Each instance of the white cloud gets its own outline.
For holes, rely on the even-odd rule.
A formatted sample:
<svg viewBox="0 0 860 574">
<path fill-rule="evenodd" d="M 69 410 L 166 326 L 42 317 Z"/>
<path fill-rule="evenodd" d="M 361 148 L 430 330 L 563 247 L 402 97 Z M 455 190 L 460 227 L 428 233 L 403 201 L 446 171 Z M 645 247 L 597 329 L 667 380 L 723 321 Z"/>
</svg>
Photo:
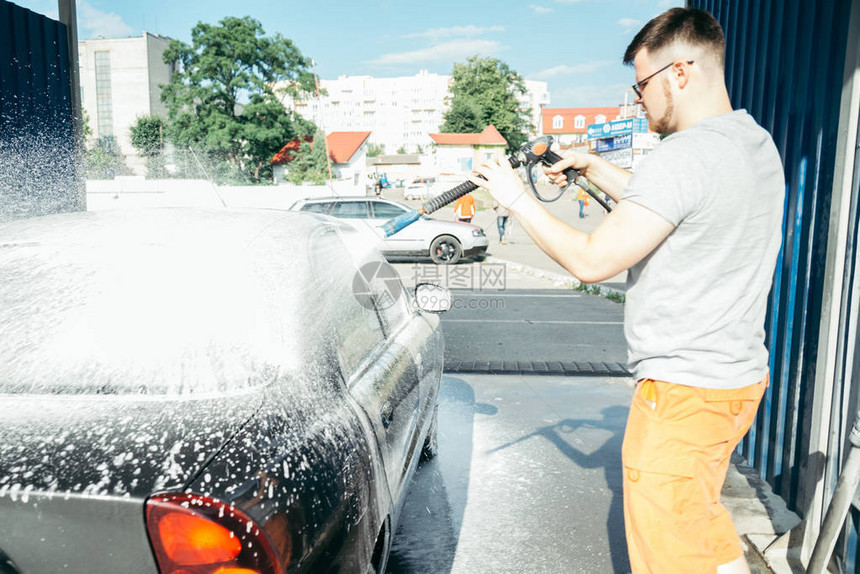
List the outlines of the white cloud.
<svg viewBox="0 0 860 574">
<path fill-rule="evenodd" d="M 586 0 L 553 0 L 557 3 L 566 4 L 572 4 L 581 2 Z"/>
<path fill-rule="evenodd" d="M 624 33 L 629 33 L 637 31 L 643 26 L 643 22 L 639 20 L 630 18 L 624 18 L 617 21 L 617 23 L 624 29 Z"/>
<path fill-rule="evenodd" d="M 412 64 L 424 62 L 458 60 L 470 57 L 476 54 L 486 55 L 499 50 L 501 46 L 500 42 L 485 40 L 469 40 L 465 41 L 455 41 L 444 43 L 428 48 L 414 51 L 385 54 L 376 59 L 366 62 L 370 64 L 383 65 Z"/>
<path fill-rule="evenodd" d="M 541 14 L 549 13 L 553 11 L 553 9 L 548 7 L 533 4 L 528 7 L 536 13 Z"/>
<path fill-rule="evenodd" d="M 486 33 L 503 32 L 506 28 L 503 26 L 478 27 L 473 25 L 467 26 L 459 26 L 443 28 L 430 29 L 424 32 L 405 35 L 404 38 L 428 38 L 432 40 L 438 40 L 443 38 L 460 37 L 471 37 Z"/>
<path fill-rule="evenodd" d="M 135 30 L 122 21 L 121 17 L 114 13 L 104 12 L 93 7 L 85 0 L 79 0 L 77 3 L 77 9 L 78 29 L 87 31 L 82 36 L 84 39 L 102 37 L 122 37 L 136 34 Z"/>
<path fill-rule="evenodd" d="M 543 80 L 557 77 L 568 76 L 580 73 L 590 73 L 611 64 L 613 62 L 605 61 L 597 61 L 570 66 L 561 65 L 550 68 L 528 75 L 530 79 L 534 79 Z"/>
</svg>

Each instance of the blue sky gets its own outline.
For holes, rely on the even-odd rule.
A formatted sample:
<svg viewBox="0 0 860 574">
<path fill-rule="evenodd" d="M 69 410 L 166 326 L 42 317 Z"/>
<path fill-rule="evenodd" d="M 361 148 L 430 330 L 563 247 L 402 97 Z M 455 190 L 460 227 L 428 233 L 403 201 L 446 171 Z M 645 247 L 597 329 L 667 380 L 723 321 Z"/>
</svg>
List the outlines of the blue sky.
<svg viewBox="0 0 860 574">
<path fill-rule="evenodd" d="M 279 33 L 292 40 L 303 54 L 314 59 L 320 79 L 333 79 L 341 75 L 368 75 L 379 77 L 414 75 L 421 69 L 440 74 L 451 74 L 453 64 L 476 54 L 499 58 L 527 79 L 547 81 L 551 98 L 550 107 L 608 106 L 623 103 L 626 90 L 632 102 L 633 70 L 620 64 L 624 50 L 636 32 L 646 21 L 668 8 L 683 5 L 683 0 L 434 0 L 330 0 L 326 2 L 193 0 L 77 0 L 79 39 L 138 35 L 144 30 L 189 42 L 192 27 L 200 21 L 212 24 L 227 16 L 251 16 L 261 22 L 267 34 Z M 11 0 L 16 4 L 56 18 L 57 0 Z"/>
</svg>

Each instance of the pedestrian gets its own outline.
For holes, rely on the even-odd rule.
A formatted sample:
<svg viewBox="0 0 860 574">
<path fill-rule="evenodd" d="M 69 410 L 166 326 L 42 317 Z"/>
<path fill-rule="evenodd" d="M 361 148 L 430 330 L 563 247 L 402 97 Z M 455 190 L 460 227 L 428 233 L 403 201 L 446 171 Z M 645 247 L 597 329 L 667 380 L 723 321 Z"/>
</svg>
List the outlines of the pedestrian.
<svg viewBox="0 0 860 574">
<path fill-rule="evenodd" d="M 480 167 L 470 181 L 488 190 L 501 205 L 508 207 L 524 228 L 549 255 L 585 283 L 600 282 L 628 269 L 624 325 L 630 369 L 638 380 L 629 414 L 622 451 L 624 515 L 628 552 L 633 573 L 749 573 L 740 540 L 719 497 L 732 452 L 750 426 L 768 382 L 768 351 L 764 344 L 764 317 L 781 238 L 784 186 L 784 170 L 771 136 L 744 110 L 732 109 L 725 83 L 724 61 L 725 39 L 718 22 L 706 11 L 675 7 L 649 21 L 628 45 L 623 61 L 635 68 L 634 100 L 645 108 L 651 130 L 667 135 L 632 174 L 595 155 L 571 152 L 545 172 L 558 185 L 567 184 L 562 169 L 574 167 L 618 203 L 589 236 L 557 219 L 525 191 L 521 180 L 507 162 L 494 161 Z"/>
<path fill-rule="evenodd" d="M 577 199 L 579 206 L 579 218 L 585 218 L 584 208 L 588 203 L 588 196 L 586 192 L 581 188 L 577 186 L 578 192 Z"/>
<path fill-rule="evenodd" d="M 455 220 L 461 222 L 470 223 L 476 212 L 474 199 L 471 193 L 469 193 L 459 198 L 455 203 L 454 210 Z"/>
<path fill-rule="evenodd" d="M 510 211 L 494 200 L 493 205 L 493 209 L 496 214 L 498 232 L 499 234 L 499 240 L 501 244 L 507 244 L 506 231 L 507 224 L 510 216 Z"/>
</svg>

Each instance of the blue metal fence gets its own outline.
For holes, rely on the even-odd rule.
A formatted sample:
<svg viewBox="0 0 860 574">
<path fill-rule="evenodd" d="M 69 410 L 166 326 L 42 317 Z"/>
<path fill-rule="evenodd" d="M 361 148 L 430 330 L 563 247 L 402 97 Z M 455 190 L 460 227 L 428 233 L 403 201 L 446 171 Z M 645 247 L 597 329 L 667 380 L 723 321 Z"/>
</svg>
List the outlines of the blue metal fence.
<svg viewBox="0 0 860 574">
<path fill-rule="evenodd" d="M 786 182 L 784 241 L 777 265 L 766 326 L 771 357 L 771 383 L 753 428 L 739 450 L 791 507 L 803 515 L 810 502 L 811 488 L 802 484 L 810 446 L 810 431 L 817 417 L 831 417 L 836 424 L 835 437 L 825 455 L 825 488 L 832 490 L 843 452 L 844 439 L 852 423 L 856 399 L 850 380 L 836 380 L 831 413 L 812 413 L 823 299 L 828 286 L 825 272 L 840 113 L 852 4 L 852 0 L 760 0 L 752 3 L 729 0 L 688 0 L 687 6 L 708 10 L 719 20 L 726 34 L 726 81 L 734 107 L 747 109 L 773 136 L 784 163 Z M 849 270 L 853 272 L 857 231 L 857 214 L 850 219 L 848 254 Z M 851 362 L 854 352 L 843 348 L 843 362 Z M 848 274 L 850 284 L 842 287 L 849 299 L 854 275 Z M 842 332 L 841 347 L 845 347 L 847 334 Z M 855 197 L 851 210 L 858 209 Z M 849 323 L 843 318 L 841 330 Z"/>
<path fill-rule="evenodd" d="M 66 27 L 62 24 L 6 1 L 0 0 L 0 219 L 5 219 L 77 209 L 78 201 L 74 129 L 71 96 L 69 57 Z"/>
</svg>

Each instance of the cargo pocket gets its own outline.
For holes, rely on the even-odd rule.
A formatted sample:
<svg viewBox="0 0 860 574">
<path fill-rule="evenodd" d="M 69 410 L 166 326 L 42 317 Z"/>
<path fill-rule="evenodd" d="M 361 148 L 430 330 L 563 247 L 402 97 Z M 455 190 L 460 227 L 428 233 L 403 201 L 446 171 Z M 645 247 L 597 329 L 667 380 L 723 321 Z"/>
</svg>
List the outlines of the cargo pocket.
<svg viewBox="0 0 860 574">
<path fill-rule="evenodd" d="M 659 385 L 653 381 L 646 379 L 638 384 L 634 395 L 628 420 L 622 450 L 622 459 L 626 476 L 631 482 L 637 482 L 643 472 L 691 478 L 695 475 L 695 463 L 691 451 L 694 447 L 685 440 L 687 431 L 682 423 L 666 418 L 665 412 L 673 410 L 662 408 L 661 401 L 666 399 L 659 391 Z"/>
</svg>

